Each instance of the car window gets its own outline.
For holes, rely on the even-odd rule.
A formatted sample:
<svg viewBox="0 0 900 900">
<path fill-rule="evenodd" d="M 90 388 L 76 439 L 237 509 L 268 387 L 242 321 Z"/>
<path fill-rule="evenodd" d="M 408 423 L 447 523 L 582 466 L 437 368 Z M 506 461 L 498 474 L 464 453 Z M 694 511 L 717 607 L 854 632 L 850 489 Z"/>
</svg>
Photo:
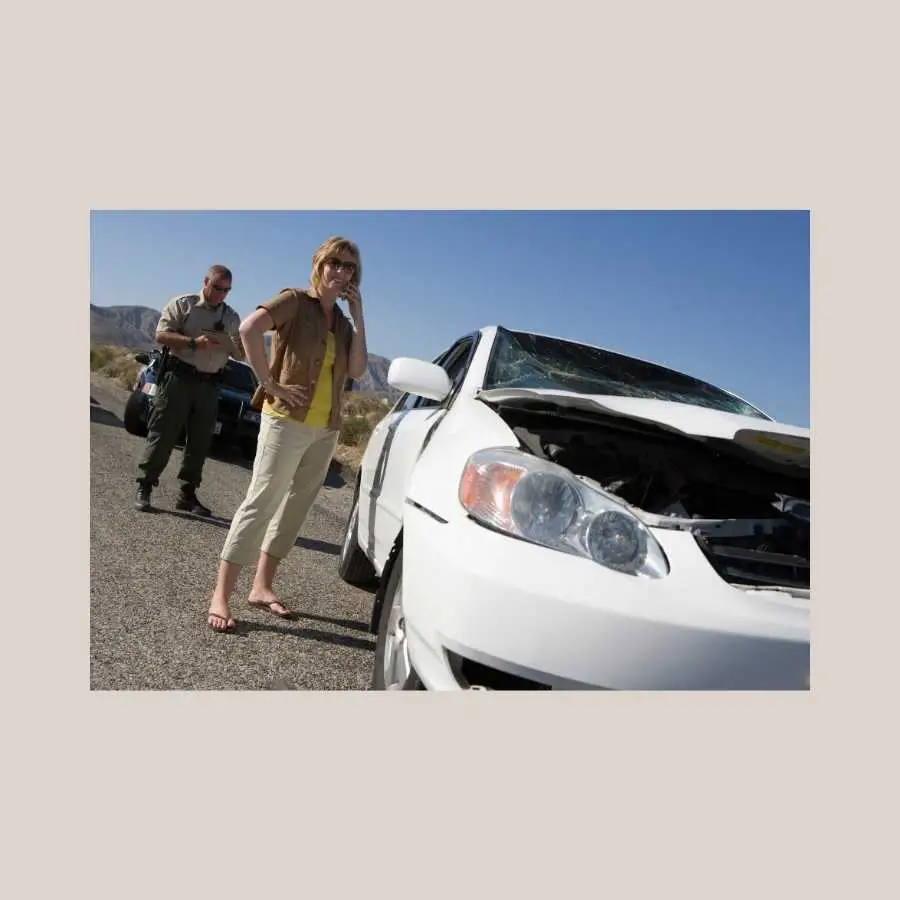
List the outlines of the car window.
<svg viewBox="0 0 900 900">
<path fill-rule="evenodd" d="M 396 412 L 406 411 L 415 408 L 417 401 L 421 399 L 418 396 L 406 393 L 402 396 L 397 403 L 393 411 Z"/>
<path fill-rule="evenodd" d="M 456 389 L 461 383 L 466 371 L 472 340 L 466 340 L 464 343 L 460 344 L 457 351 L 449 361 L 445 368 L 452 384 Z"/>
</svg>

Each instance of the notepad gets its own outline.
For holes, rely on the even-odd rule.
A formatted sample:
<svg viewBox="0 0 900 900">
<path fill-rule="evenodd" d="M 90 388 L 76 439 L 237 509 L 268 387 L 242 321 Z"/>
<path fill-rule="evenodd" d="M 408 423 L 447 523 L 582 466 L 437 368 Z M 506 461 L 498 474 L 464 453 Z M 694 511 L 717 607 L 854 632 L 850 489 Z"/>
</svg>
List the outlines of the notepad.
<svg viewBox="0 0 900 900">
<path fill-rule="evenodd" d="M 226 348 L 233 347 L 236 345 L 227 331 L 218 331 L 211 329 L 204 329 L 200 332 L 212 342 Z"/>
</svg>

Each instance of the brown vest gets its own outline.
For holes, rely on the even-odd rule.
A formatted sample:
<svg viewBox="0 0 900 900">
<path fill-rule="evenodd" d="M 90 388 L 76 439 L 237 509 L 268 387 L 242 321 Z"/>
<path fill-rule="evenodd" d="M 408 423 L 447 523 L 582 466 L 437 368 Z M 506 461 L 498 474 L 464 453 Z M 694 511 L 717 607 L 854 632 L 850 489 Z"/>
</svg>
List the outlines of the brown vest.
<svg viewBox="0 0 900 900">
<path fill-rule="evenodd" d="M 261 409 L 264 397 L 278 411 L 300 419 L 307 414 L 325 356 L 328 327 L 320 302 L 301 289 L 284 289 L 274 298 L 259 305 L 270 313 L 275 325 L 269 360 L 272 377 L 281 384 L 303 386 L 307 391 L 307 398 L 302 407 L 291 409 L 280 400 L 267 396 L 260 386 L 253 398 L 253 406 Z M 352 325 L 340 309 L 335 305 L 335 357 L 332 381 L 332 398 L 330 418 L 327 428 L 338 431 L 341 426 L 344 389 L 348 378 L 349 349 L 354 333 Z"/>
</svg>

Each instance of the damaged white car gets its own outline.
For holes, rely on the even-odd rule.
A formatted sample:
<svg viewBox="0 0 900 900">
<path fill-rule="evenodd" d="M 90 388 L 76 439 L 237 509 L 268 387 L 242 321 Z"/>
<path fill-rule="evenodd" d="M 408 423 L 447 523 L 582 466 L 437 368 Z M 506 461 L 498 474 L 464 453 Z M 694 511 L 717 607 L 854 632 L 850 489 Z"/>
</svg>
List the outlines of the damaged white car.
<svg viewBox="0 0 900 900">
<path fill-rule="evenodd" d="M 400 357 L 391 363 L 388 382 L 406 393 L 375 429 L 365 452 L 340 556 L 339 572 L 350 584 L 377 584 L 371 627 L 377 635 L 373 685 L 376 689 L 489 690 L 604 689 L 809 689 L 810 430 L 779 423 L 734 394 L 665 367 L 592 346 L 491 326 L 459 340 L 433 363 Z"/>
</svg>

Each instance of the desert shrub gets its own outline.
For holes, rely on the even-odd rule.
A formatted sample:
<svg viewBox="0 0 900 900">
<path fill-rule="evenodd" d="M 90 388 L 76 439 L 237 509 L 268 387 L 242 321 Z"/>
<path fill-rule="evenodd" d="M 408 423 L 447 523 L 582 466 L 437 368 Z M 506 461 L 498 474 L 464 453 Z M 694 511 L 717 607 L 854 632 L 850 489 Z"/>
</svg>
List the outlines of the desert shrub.
<svg viewBox="0 0 900 900">
<path fill-rule="evenodd" d="M 339 443 L 349 446 L 359 446 L 366 443 L 372 432 L 373 427 L 366 417 L 361 415 L 349 415 L 344 418 L 339 439 Z"/>
<path fill-rule="evenodd" d="M 111 360 L 104 368 L 102 373 L 115 380 L 123 387 L 130 391 L 134 386 L 140 366 L 140 364 L 130 355 L 123 357 L 119 357 Z"/>
<path fill-rule="evenodd" d="M 390 404 L 385 404 L 383 398 L 374 394 L 352 392 L 344 396 L 344 420 L 339 441 L 341 445 L 364 448 L 375 426 L 386 415 L 390 408 Z"/>
<path fill-rule="evenodd" d="M 373 394 L 352 392 L 345 394 L 344 405 L 344 415 L 361 415 L 374 417 L 375 422 L 379 421 L 390 409 L 390 403 L 386 404 L 381 396 Z"/>
<path fill-rule="evenodd" d="M 132 389 L 141 365 L 134 359 L 134 351 L 125 348 L 106 345 L 92 345 L 90 349 L 91 353 L 91 370 L 114 380 L 121 386 L 128 390 Z"/>
<path fill-rule="evenodd" d="M 90 365 L 91 371 L 98 371 L 108 364 L 115 355 L 116 351 L 113 347 L 107 346 L 92 346 L 90 348 Z"/>
</svg>

